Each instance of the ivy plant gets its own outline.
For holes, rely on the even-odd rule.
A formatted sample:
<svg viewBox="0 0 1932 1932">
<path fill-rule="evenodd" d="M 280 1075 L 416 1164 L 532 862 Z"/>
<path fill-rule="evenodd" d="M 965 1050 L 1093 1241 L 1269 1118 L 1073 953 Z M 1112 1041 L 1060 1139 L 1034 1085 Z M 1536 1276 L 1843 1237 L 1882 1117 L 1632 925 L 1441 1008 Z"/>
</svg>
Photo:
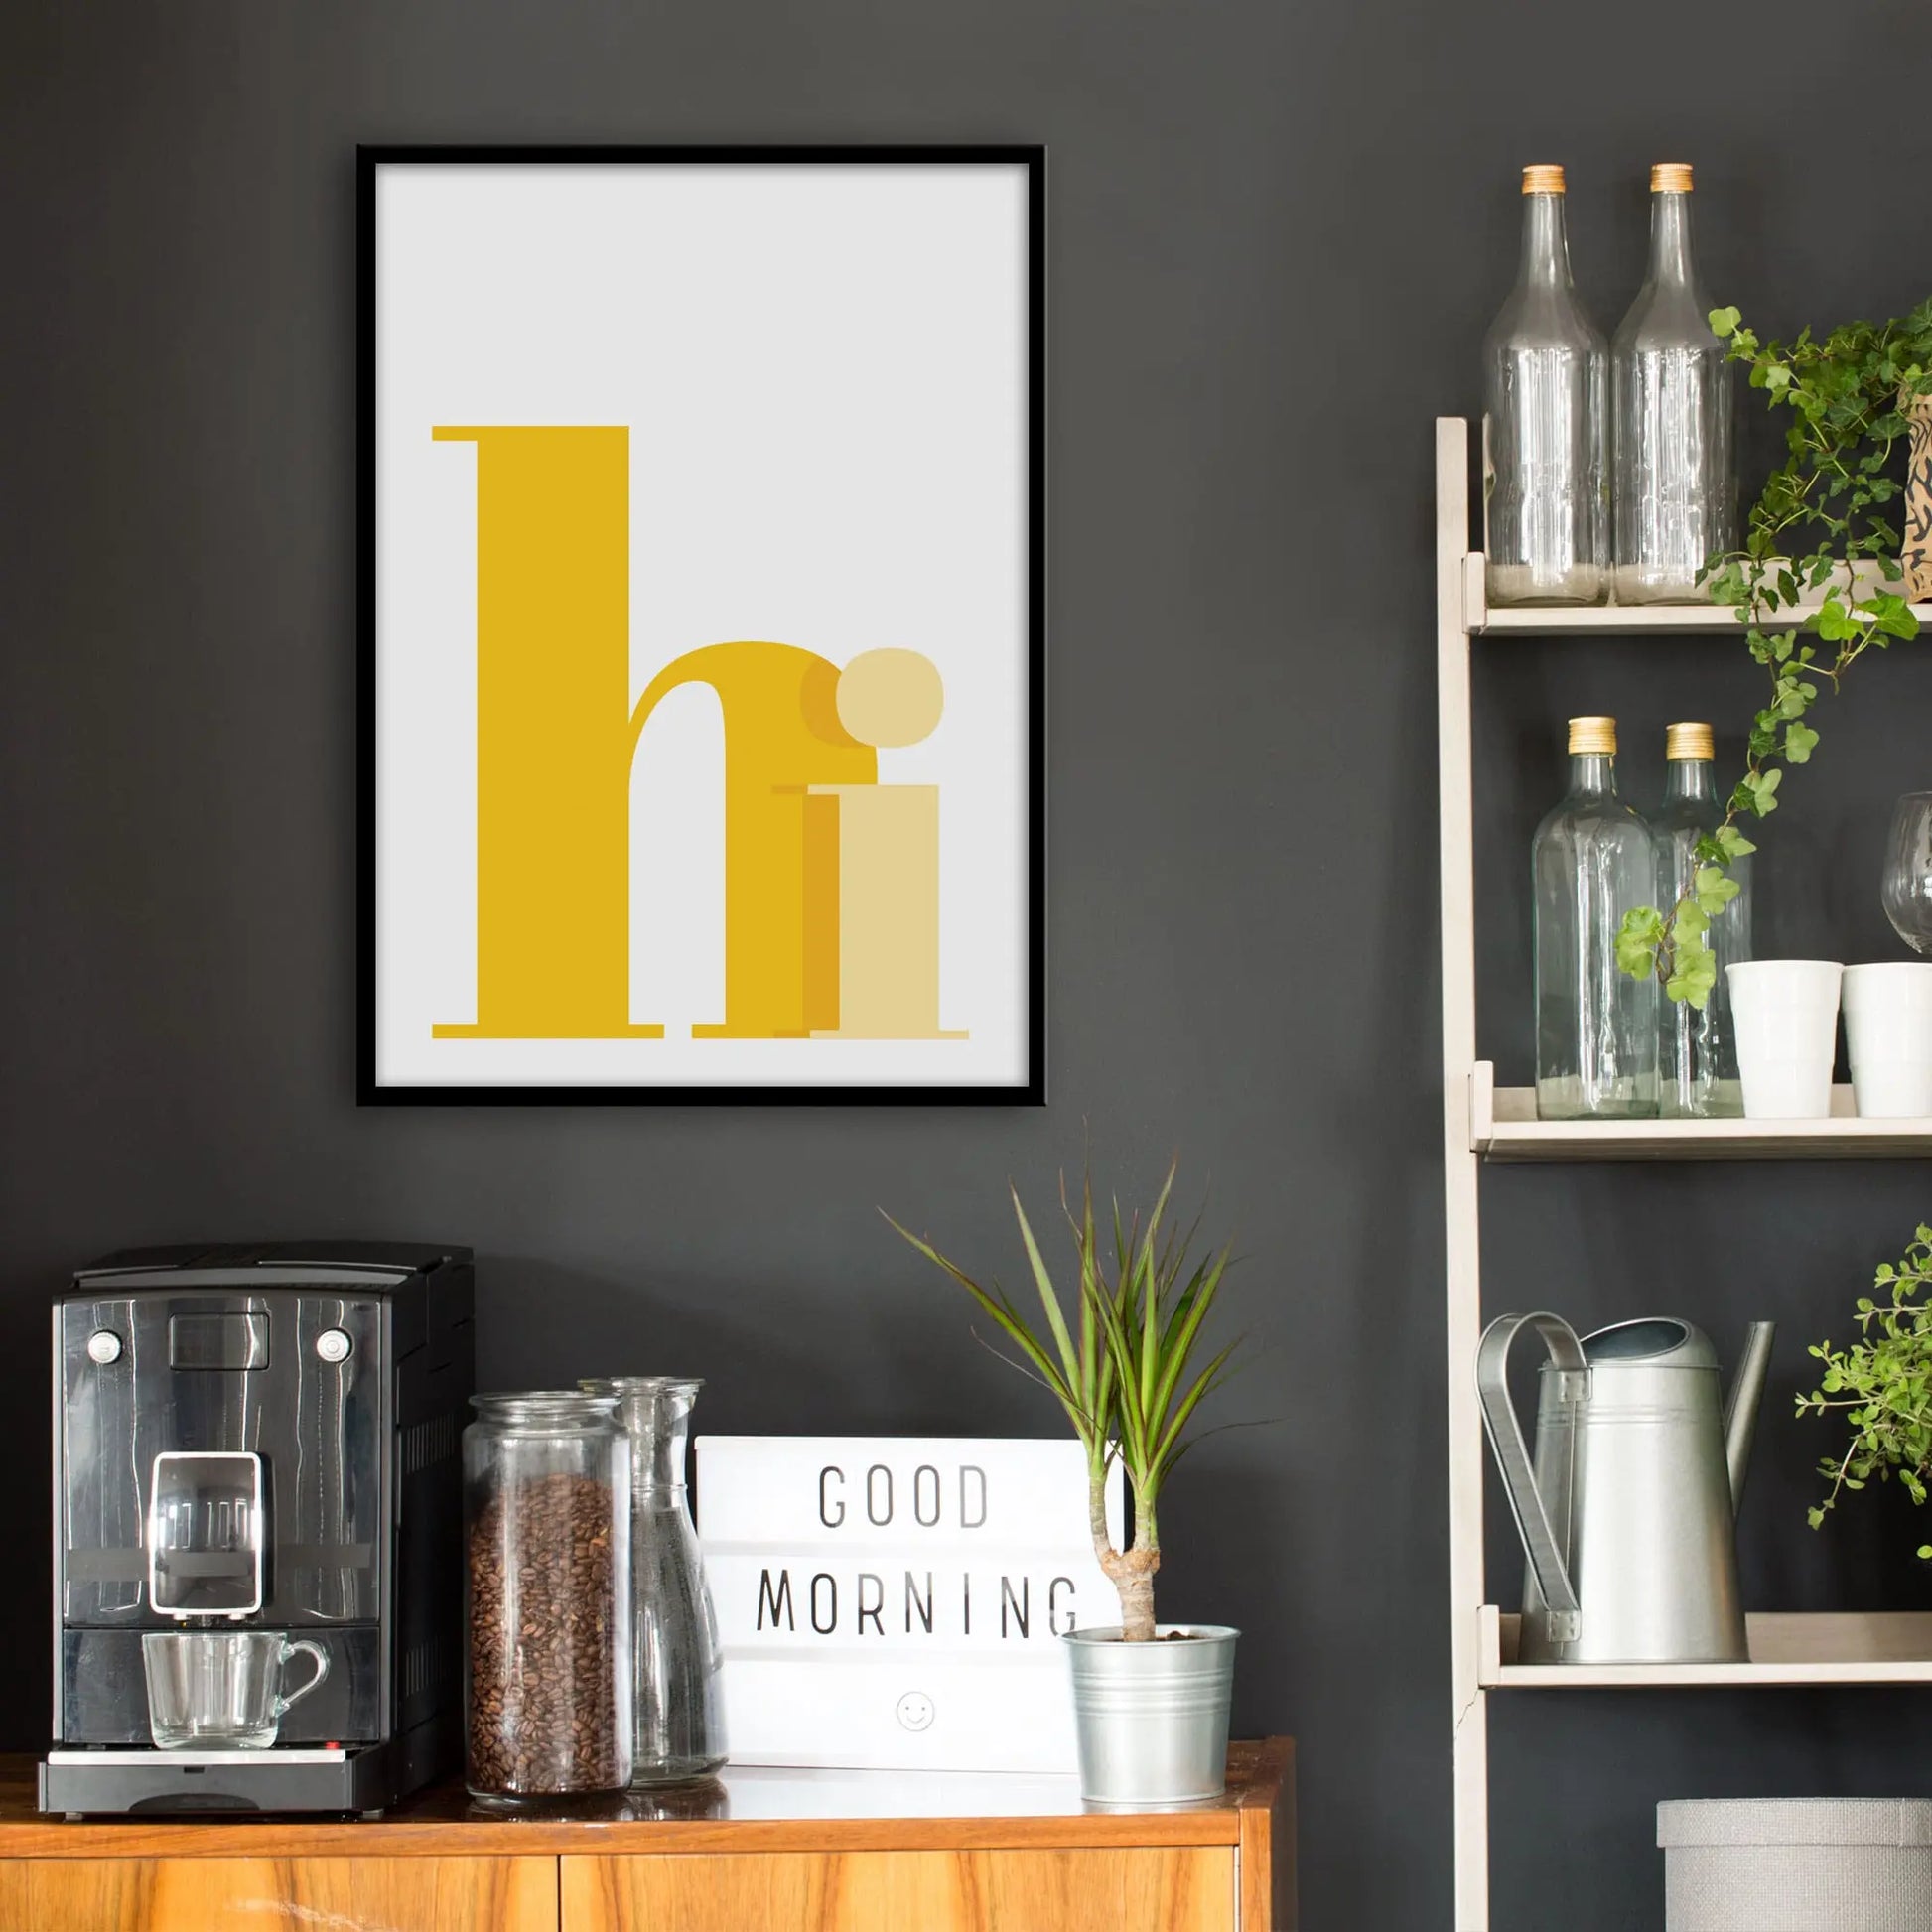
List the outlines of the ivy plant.
<svg viewBox="0 0 1932 1932">
<path fill-rule="evenodd" d="M 1881 1480 L 1893 1473 L 1916 1504 L 1927 1501 L 1927 1478 L 1932 1475 L 1932 1305 L 1918 1298 L 1932 1280 L 1932 1226 L 1921 1224 L 1902 1259 L 1877 1268 L 1873 1296 L 1859 1297 L 1856 1311 L 1862 1338 L 1841 1349 L 1828 1342 L 1810 1347 L 1809 1353 L 1825 1365 L 1818 1389 L 1797 1398 L 1798 1415 L 1843 1412 L 1854 1433 L 1842 1455 L 1822 1459 L 1818 1471 L 1831 1485 L 1823 1503 L 1808 1510 L 1811 1527 L 1818 1528 L 1845 1490 L 1862 1490 L 1874 1475 Z M 1920 1559 L 1932 1559 L 1932 1543 L 1917 1550 Z"/>
<path fill-rule="evenodd" d="M 1657 975 L 1670 999 L 1704 1008 L 1719 970 L 1708 936 L 1710 923 L 1739 890 L 1728 867 L 1755 847 L 1741 826 L 1775 811 L 1786 770 L 1809 762 L 1820 736 L 1809 717 L 1826 684 L 1835 691 L 1849 668 L 1867 652 L 1916 635 L 1918 622 L 1906 600 L 1881 585 L 1898 580 L 1900 539 L 1890 507 L 1902 489 L 1895 473 L 1908 433 L 1907 414 L 1914 400 L 1932 392 L 1932 298 L 1906 316 L 1878 325 L 1852 322 L 1817 340 L 1807 328 L 1792 343 L 1760 342 L 1733 307 L 1711 311 L 1710 326 L 1727 345 L 1727 359 L 1748 364 L 1750 386 L 1790 413 L 1785 455 L 1749 511 L 1742 550 L 1712 560 L 1703 574 L 1714 600 L 1735 608 L 1750 655 L 1770 680 L 1767 701 L 1754 717 L 1746 745 L 1746 765 L 1716 828 L 1699 842 L 1690 891 L 1668 911 L 1646 906 L 1625 913 L 1617 938 L 1618 965 L 1631 976 Z M 1794 628 L 1777 615 L 1819 598 Z"/>
</svg>

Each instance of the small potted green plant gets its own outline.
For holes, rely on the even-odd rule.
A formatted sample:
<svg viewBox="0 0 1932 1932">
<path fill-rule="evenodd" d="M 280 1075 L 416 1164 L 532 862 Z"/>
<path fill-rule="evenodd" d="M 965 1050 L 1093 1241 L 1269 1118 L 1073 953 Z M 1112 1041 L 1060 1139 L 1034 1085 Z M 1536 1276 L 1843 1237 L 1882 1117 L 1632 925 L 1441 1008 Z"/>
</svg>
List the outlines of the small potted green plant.
<svg viewBox="0 0 1932 1932">
<path fill-rule="evenodd" d="M 1230 1261 L 1227 1249 L 1192 1260 L 1196 1227 L 1181 1231 L 1167 1220 L 1176 1171 L 1172 1166 L 1151 1212 L 1124 1220 L 1116 1201 L 1104 1236 L 1096 1222 L 1089 1179 L 1076 1214 L 1061 1183 L 1061 1206 L 1072 1232 L 1077 1283 L 1063 1304 L 1018 1195 L 1012 1196 L 1020 1237 L 1040 1306 L 1040 1321 L 1031 1321 L 997 1282 L 985 1287 L 895 1220 L 887 1219 L 912 1246 L 960 1285 L 1019 1353 L 1019 1365 L 1050 1390 L 1085 1449 L 1090 1522 L 1096 1558 L 1119 1595 L 1121 1623 L 1068 1633 L 1083 1797 L 1100 1805 L 1202 1803 L 1223 1791 L 1236 1629 L 1217 1625 L 1168 1626 L 1156 1622 L 1153 1587 L 1161 1562 L 1159 1504 L 1167 1478 L 1186 1447 L 1196 1410 L 1229 1374 L 1238 1340 L 1209 1352 L 1202 1331 Z M 1124 1548 L 1116 1547 L 1107 1521 L 1106 1490 L 1116 1461 L 1124 1469 L 1133 1504 L 1133 1530 Z"/>
<path fill-rule="evenodd" d="M 1825 1365 L 1817 1390 L 1797 1398 L 1798 1415 L 1843 1411 L 1854 1433 L 1842 1453 L 1822 1459 L 1819 1471 L 1831 1485 L 1824 1502 L 1809 1509 L 1809 1521 L 1817 1529 L 1845 1490 L 1862 1490 L 1874 1475 L 1881 1480 L 1894 1474 L 1916 1504 L 1925 1504 L 1932 1467 L 1932 1304 L 1918 1298 L 1932 1280 L 1932 1226 L 1921 1224 L 1901 1260 L 1877 1268 L 1872 1296 L 1860 1296 L 1856 1308 L 1861 1337 L 1843 1349 L 1828 1342 L 1810 1347 L 1809 1353 Z M 1919 1558 L 1932 1560 L 1932 1542 L 1918 1547 Z"/>
</svg>

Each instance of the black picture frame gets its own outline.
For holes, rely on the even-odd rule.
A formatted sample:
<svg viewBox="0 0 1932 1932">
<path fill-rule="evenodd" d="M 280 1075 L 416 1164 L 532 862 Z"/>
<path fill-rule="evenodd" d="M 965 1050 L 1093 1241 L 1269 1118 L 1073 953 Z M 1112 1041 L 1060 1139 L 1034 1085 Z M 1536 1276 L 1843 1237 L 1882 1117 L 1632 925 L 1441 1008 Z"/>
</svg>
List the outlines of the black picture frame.
<svg viewBox="0 0 1932 1932">
<path fill-rule="evenodd" d="M 379 144 L 356 148 L 357 188 L 357 1105 L 936 1106 L 1040 1106 L 1046 1103 L 1045 459 L 1045 148 L 1038 144 Z M 377 184 L 383 169 L 413 165 L 780 164 L 1011 165 L 1026 170 L 1027 422 L 1026 610 L 1027 617 L 1026 1064 L 1024 1078 L 1011 1084 L 890 1085 L 416 1086 L 377 1081 Z"/>
</svg>

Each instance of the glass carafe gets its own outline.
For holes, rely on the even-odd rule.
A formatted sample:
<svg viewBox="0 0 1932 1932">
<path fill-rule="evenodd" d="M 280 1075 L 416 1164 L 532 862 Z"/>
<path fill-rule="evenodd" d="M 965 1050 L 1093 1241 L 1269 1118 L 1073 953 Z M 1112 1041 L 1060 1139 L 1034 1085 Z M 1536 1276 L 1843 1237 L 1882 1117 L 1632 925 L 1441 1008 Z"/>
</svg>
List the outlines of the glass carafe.
<svg viewBox="0 0 1932 1932">
<path fill-rule="evenodd" d="M 1750 862 L 1747 856 L 1733 860 L 1726 870 L 1740 891 L 1712 920 L 1706 937 L 1717 958 L 1717 978 L 1702 1011 L 1685 1002 L 1662 1001 L 1663 1042 L 1659 1112 L 1666 1117 L 1716 1118 L 1741 1116 L 1743 1109 L 1726 967 L 1752 959 Z M 1713 776 L 1714 736 L 1708 723 L 1681 723 L 1668 726 L 1666 797 L 1651 821 L 1657 868 L 1657 904 L 1667 917 L 1692 889 L 1699 864 L 1695 848 L 1724 818 Z"/>
<path fill-rule="evenodd" d="M 709 1776 L 727 1761 L 718 1628 L 689 1508 L 685 1476 L 689 1416 L 703 1381 L 676 1377 L 622 1377 L 584 1381 L 585 1390 L 618 1398 L 620 1421 L 630 1442 L 632 1527 L 630 1536 L 633 1693 L 632 1786 L 669 1784 Z"/>
<path fill-rule="evenodd" d="M 1725 343 L 1710 330 L 1710 302 L 1698 279 L 1692 243 L 1692 170 L 1685 164 L 1659 164 L 1652 172 L 1650 259 L 1646 279 L 1614 339 L 1611 351 L 1614 550 L 1613 589 L 1618 603 L 1707 601 L 1699 574 L 1710 559 L 1733 549 L 1735 540 L 1735 488 L 1732 471 L 1732 386 Z"/>
<path fill-rule="evenodd" d="M 1606 414 L 1607 354 L 1604 340 L 1581 304 L 1572 281 L 1564 216 L 1564 169 L 1541 164 L 1523 170 L 1524 234 L 1519 278 L 1484 339 L 1483 482 L 1487 595 L 1495 603 L 1590 604 L 1602 600 L 1609 546 Z"/>
<path fill-rule="evenodd" d="M 1932 957 L 1932 792 L 1908 793 L 1897 800 L 1889 832 L 1881 889 L 1883 910 L 1897 935 L 1921 955 Z"/>
<path fill-rule="evenodd" d="M 1616 937 L 1623 914 L 1653 902 L 1656 889 L 1651 835 L 1639 815 L 1617 798 L 1614 776 L 1615 721 L 1604 716 L 1570 720 L 1570 786 L 1566 796 L 1538 827 L 1533 846 L 1538 1117 L 1545 1120 L 1643 1118 L 1658 1112 L 1659 1016 L 1657 980 L 1624 975 L 1616 961 Z"/>
</svg>

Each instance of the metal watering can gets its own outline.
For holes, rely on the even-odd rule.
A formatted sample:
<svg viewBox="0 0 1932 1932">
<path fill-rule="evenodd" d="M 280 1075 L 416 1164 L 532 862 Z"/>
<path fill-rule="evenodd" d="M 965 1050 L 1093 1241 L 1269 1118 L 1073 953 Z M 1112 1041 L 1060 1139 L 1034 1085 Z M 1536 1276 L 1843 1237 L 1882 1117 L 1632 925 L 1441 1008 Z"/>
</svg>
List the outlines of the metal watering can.
<svg viewBox="0 0 1932 1932">
<path fill-rule="evenodd" d="M 1681 1318 L 1649 1318 L 1620 1323 L 1583 1338 L 1552 1312 L 1501 1315 L 1484 1330 L 1477 1356 L 1477 1386 L 1484 1422 L 1528 1560 L 1517 1661 L 1527 1663 L 1744 1662 L 1749 1658 L 1736 1575 L 1734 1529 L 1771 1352 L 1775 1324 L 1752 1322 L 1727 1401 L 1721 1406 L 1719 1358 L 1706 1335 Z M 1508 1391 L 1505 1373 L 1510 1345 L 1525 1326 L 1535 1329 L 1549 1352 L 1541 1368 L 1534 1470 Z"/>
</svg>

